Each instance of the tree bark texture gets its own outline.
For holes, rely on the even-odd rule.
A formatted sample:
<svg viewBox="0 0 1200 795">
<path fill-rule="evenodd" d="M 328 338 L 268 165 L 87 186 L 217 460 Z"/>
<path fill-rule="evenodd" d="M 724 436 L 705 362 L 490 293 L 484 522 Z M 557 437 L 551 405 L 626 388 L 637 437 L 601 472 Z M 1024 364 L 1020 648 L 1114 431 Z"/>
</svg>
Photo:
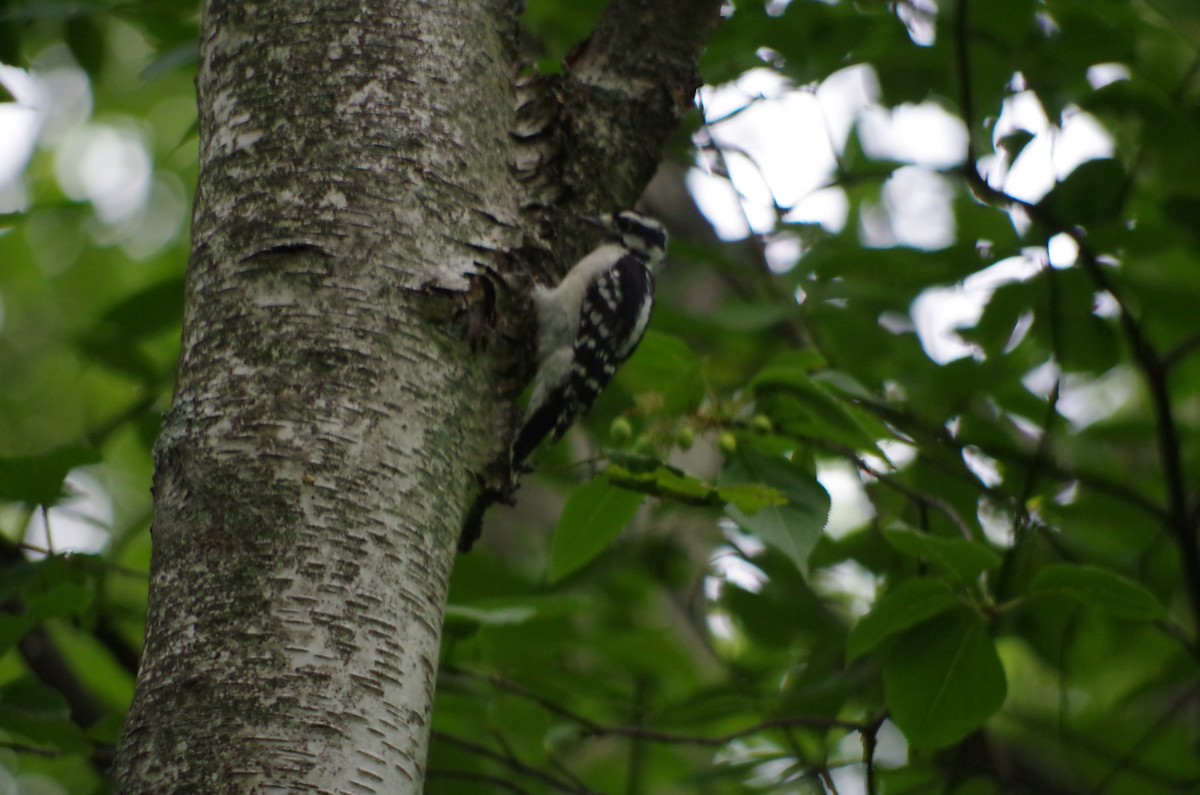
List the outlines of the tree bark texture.
<svg viewBox="0 0 1200 795">
<path fill-rule="evenodd" d="M 200 161 L 181 359 L 175 397 L 156 450 L 154 545 L 147 641 L 115 768 L 120 793 L 410 793 L 422 789 L 444 603 L 459 530 L 480 484 L 477 476 L 508 444 L 510 390 L 497 389 L 499 348 L 472 349 L 457 310 L 471 309 L 478 272 L 498 268 L 515 275 L 530 237 L 527 215 L 548 179 L 529 180 L 528 141 L 515 132 L 516 0 L 209 0 L 204 5 L 199 75 Z M 559 169 L 551 176 L 576 204 L 615 197 L 630 205 L 642 186 L 627 177 L 618 189 L 592 174 L 601 193 Z M 587 142 L 586 124 L 567 136 L 557 115 L 548 138 Z M 644 139 L 646 130 L 630 116 L 620 137 Z M 679 108 L 660 101 L 660 117 L 678 119 Z M 658 150 L 638 165 L 648 177 Z M 567 113 L 589 118 L 582 104 Z"/>
<path fill-rule="evenodd" d="M 510 2 L 255 2 L 215 0 L 206 6 L 198 87 L 201 115 L 201 178 L 197 193 L 182 356 L 175 399 L 157 450 L 152 596 L 144 663 L 117 768 L 120 792 L 300 792 L 391 793 L 419 791 L 435 679 L 443 603 L 470 476 L 498 442 L 489 373 L 428 309 L 421 287 L 451 281 L 472 268 L 473 247 L 496 247 L 494 218 L 512 214 L 508 188 L 509 44 L 515 9 Z"/>
</svg>

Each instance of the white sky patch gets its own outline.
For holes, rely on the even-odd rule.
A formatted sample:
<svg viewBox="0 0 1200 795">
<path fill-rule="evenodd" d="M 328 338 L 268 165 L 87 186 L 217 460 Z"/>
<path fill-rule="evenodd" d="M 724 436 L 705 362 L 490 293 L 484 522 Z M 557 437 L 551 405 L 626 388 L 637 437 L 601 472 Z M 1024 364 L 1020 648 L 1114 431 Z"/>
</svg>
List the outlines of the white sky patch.
<svg viewBox="0 0 1200 795">
<path fill-rule="evenodd" d="M 847 560 L 815 573 L 812 584 L 815 590 L 822 594 L 840 597 L 852 618 L 860 618 L 868 612 L 875 600 L 879 579 L 876 575 L 855 561 Z"/>
<path fill-rule="evenodd" d="M 905 25 L 911 40 L 919 46 L 932 46 L 936 41 L 936 20 L 938 8 L 937 3 L 933 0 L 908 0 L 908 2 L 898 3 L 894 6 L 896 15 Z"/>
<path fill-rule="evenodd" d="M 750 233 L 739 199 L 728 180 L 698 168 L 692 168 L 687 172 L 686 181 L 689 192 L 694 198 L 716 233 L 723 240 L 742 240 Z"/>
<path fill-rule="evenodd" d="M 0 186 L 8 186 L 19 178 L 33 152 L 37 133 L 41 123 L 41 116 L 36 109 L 36 98 L 37 90 L 34 82 L 24 70 L 0 64 L 0 82 L 17 101 L 0 104 Z"/>
<path fill-rule="evenodd" d="M 1012 515 L 1001 506 L 989 498 L 982 497 L 978 500 L 976 515 L 984 534 L 988 541 L 1001 548 L 1011 548 L 1015 542 L 1015 536 Z"/>
<path fill-rule="evenodd" d="M 886 439 L 878 441 L 878 446 L 887 458 L 886 461 L 874 455 L 863 455 L 862 458 L 865 464 L 875 471 L 883 472 L 904 470 L 917 457 L 917 448 L 907 443 L 897 440 Z M 869 474 L 863 477 L 870 478 Z"/>
<path fill-rule="evenodd" d="M 130 127 L 119 127 L 103 124 L 88 124 L 80 127 L 67 138 L 57 153 L 55 172 L 63 191 L 72 199 L 91 202 L 98 217 L 107 224 L 115 224 L 130 218 L 142 208 L 150 192 L 152 172 L 152 165 L 146 144 L 141 135 Z"/>
<path fill-rule="evenodd" d="M 854 466 L 844 460 L 831 460 L 818 463 L 817 479 L 830 495 L 831 507 L 824 533 L 835 539 L 840 539 L 861 526 L 875 515 L 874 509 L 867 496 Z"/>
<path fill-rule="evenodd" d="M 895 171 L 885 184 L 883 190 L 884 213 L 875 217 L 873 224 L 864 229 L 864 241 L 869 245 L 885 246 L 900 245 L 935 251 L 949 246 L 955 241 L 955 222 L 951 204 L 955 191 L 947 178 L 920 167 L 903 167 Z"/>
<path fill-rule="evenodd" d="M 964 161 L 967 150 L 967 132 L 961 120 L 932 101 L 917 105 L 904 103 L 890 110 L 875 104 L 866 109 L 858 125 L 864 150 L 871 157 L 922 165 L 937 169 L 950 168 Z"/>
<path fill-rule="evenodd" d="M 732 85 L 701 89 L 704 110 L 711 123 L 708 131 L 724 158 L 711 151 L 702 154 L 687 181 L 694 197 L 722 239 L 736 239 L 773 230 L 781 208 L 787 221 L 817 223 L 834 232 L 841 230 L 848 214 L 848 200 L 833 182 L 838 155 L 856 124 L 865 149 L 870 155 L 924 167 L 898 170 L 885 188 L 885 206 L 868 216 L 864 236 L 868 245 L 908 245 L 928 249 L 943 248 L 954 241 L 951 185 L 932 172 L 959 164 L 966 155 L 967 132 L 960 120 L 935 103 L 908 104 L 890 110 L 878 105 L 879 86 L 871 68 L 857 65 L 833 74 L 816 88 L 794 89 L 776 73 L 766 69 L 752 70 Z"/>
<path fill-rule="evenodd" d="M 979 354 L 977 348 L 963 340 L 957 333 L 957 329 L 974 325 L 980 318 L 988 296 L 971 294 L 964 286 L 929 288 L 922 292 L 913 302 L 910 311 L 920 341 L 929 358 L 939 364 L 945 364 L 965 356 Z"/>
<path fill-rule="evenodd" d="M 1048 397 L 1056 380 L 1062 378 L 1057 411 L 1069 420 L 1076 431 L 1112 417 L 1134 399 L 1140 389 L 1138 377 L 1126 367 L 1119 366 L 1095 378 L 1074 373 L 1061 374 L 1059 367 L 1053 362 L 1049 362 L 1032 371 L 1022 379 L 1023 385 L 1032 393 L 1043 398 Z"/>
<path fill-rule="evenodd" d="M 878 79 L 870 66 L 862 64 L 840 70 L 827 77 L 815 91 L 825 116 L 824 124 L 834 145 L 841 150 L 858 119 L 866 110 L 876 103 L 881 95 Z"/>
<path fill-rule="evenodd" d="M 0 103 L 0 191 L 5 191 L 5 206 L 14 204 L 21 196 L 11 188 L 20 178 L 38 143 L 53 145 L 68 131 L 88 118 L 92 110 L 90 84 L 85 73 L 75 67 L 57 66 L 44 71 L 30 72 L 0 63 L 0 82 L 14 98 L 14 102 Z M 52 50 L 38 60 L 52 63 L 60 60 Z"/>
<path fill-rule="evenodd" d="M 1029 279 L 1042 267 L 1035 256 L 1008 257 L 967 278 L 961 285 L 931 288 L 924 291 L 913 301 L 910 312 L 920 340 L 928 356 L 937 363 L 944 364 L 969 355 L 979 355 L 979 351 L 958 336 L 957 329 L 972 326 L 977 323 L 987 302 L 996 288 L 1008 282 Z"/>
<path fill-rule="evenodd" d="M 720 584 L 729 583 L 751 593 L 759 593 L 767 576 L 756 566 L 748 561 L 730 547 L 722 546 L 715 551 L 710 560 L 710 564 L 713 574 L 707 579 L 719 581 L 710 585 L 706 582 L 705 590 L 710 599 L 716 599 L 720 591 Z"/>
<path fill-rule="evenodd" d="M 840 190 L 830 188 L 830 178 L 836 167 L 835 148 L 840 149 L 857 113 L 877 94 L 869 68 L 857 67 L 833 75 L 817 90 L 794 89 L 776 73 L 766 69 L 750 70 L 732 85 L 702 88 L 701 94 L 713 141 L 724 153 L 724 164 L 713 151 L 700 154 L 699 168 L 688 176 L 688 187 L 722 239 L 743 239 L 749 232 L 764 233 L 774 229 L 778 207 L 786 212 L 788 221 L 807 221 L 840 228 L 846 216 L 846 201 Z M 730 180 L 718 175 L 727 167 Z"/>
<path fill-rule="evenodd" d="M 990 182 L 1017 198 L 1031 202 L 1038 201 L 1081 163 L 1094 159 L 1111 157 L 1114 150 L 1112 138 L 1095 118 L 1075 107 L 1069 106 L 1064 110 L 1058 127 L 1052 125 L 1035 94 L 1029 91 L 1021 91 L 1005 99 L 995 127 L 994 140 L 998 141 L 1018 131 L 1026 131 L 1034 136 L 1013 163 L 1000 162 L 995 157 L 985 158 L 982 167 Z M 1096 79 L 1115 76 L 1113 70 L 1100 69 Z"/>
<path fill-rule="evenodd" d="M 1099 89 L 1118 81 L 1130 79 L 1131 73 L 1129 67 L 1120 63 L 1105 63 L 1093 65 L 1087 69 L 1087 78 L 1093 89 Z"/>
<path fill-rule="evenodd" d="M 1074 264 L 1078 258 L 1079 250 L 1078 244 L 1067 234 L 1060 233 L 1053 236 L 1048 242 L 1047 248 L 1050 265 L 1055 268 L 1064 268 Z"/>
<path fill-rule="evenodd" d="M 797 223 L 818 223 L 826 230 L 832 233 L 840 232 L 845 225 L 849 212 L 849 202 L 844 192 L 839 188 L 825 188 L 811 193 L 801 198 L 785 216 L 785 221 Z"/>
<path fill-rule="evenodd" d="M 778 235 L 767 241 L 764 252 L 769 268 L 776 273 L 785 273 L 791 270 L 797 263 L 802 252 L 801 241 L 793 235 L 783 234 Z"/>
<path fill-rule="evenodd" d="M 73 470 L 66 479 L 66 490 L 71 496 L 48 510 L 50 531 L 48 536 L 43 513 L 40 509 L 34 512 L 26 529 L 25 542 L 33 546 L 61 553 L 69 551 L 96 552 L 103 548 L 110 536 L 109 530 L 113 520 L 113 509 L 111 497 L 96 478 L 82 470 Z"/>
<path fill-rule="evenodd" d="M 994 487 L 1002 483 L 1003 479 L 998 462 L 985 454 L 977 448 L 968 445 L 962 449 L 962 459 L 967 467 L 985 486 Z"/>
</svg>

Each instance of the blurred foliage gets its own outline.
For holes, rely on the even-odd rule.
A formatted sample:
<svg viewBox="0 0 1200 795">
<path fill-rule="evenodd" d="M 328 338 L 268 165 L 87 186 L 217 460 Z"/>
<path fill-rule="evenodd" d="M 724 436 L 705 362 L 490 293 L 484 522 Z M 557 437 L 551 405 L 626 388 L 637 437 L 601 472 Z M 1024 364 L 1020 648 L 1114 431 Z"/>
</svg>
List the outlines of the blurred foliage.
<svg viewBox="0 0 1200 795">
<path fill-rule="evenodd" d="M 958 118 L 971 143 L 965 161 L 938 169 L 872 153 L 855 127 L 840 141 L 827 188 L 845 198 L 846 223 L 816 226 L 775 207 L 775 225 L 755 240 L 702 245 L 677 235 L 652 334 L 570 442 L 542 450 L 517 511 L 494 511 L 480 549 L 459 560 L 448 610 L 427 792 L 821 793 L 1193 793 L 1200 790 L 1197 615 L 1200 610 L 1200 411 L 1200 12 L 1191 0 L 750 1 L 736 2 L 702 58 L 706 82 L 720 86 L 762 69 L 810 92 L 851 68 L 868 66 L 882 107 L 935 106 Z M 97 793 L 131 689 L 142 634 L 149 552 L 150 452 L 177 356 L 188 207 L 196 170 L 192 89 L 198 14 L 190 2 L 0 2 L 0 61 L 26 69 L 55 100 L 41 107 L 39 141 L 13 183 L 0 188 L 0 679 L 0 792 Z M 1112 138 L 1111 153 L 1069 169 L 1043 197 L 1012 197 L 1001 178 L 1044 137 L 1085 113 Z M 876 227 L 896 222 L 886 192 L 911 168 L 937 171 L 953 225 L 953 242 L 929 249 L 880 240 Z M 956 330 L 964 355 L 932 358 L 913 327 L 917 299 L 1019 260 L 1027 269 L 989 281 L 981 314 Z M 586 35 L 602 4 L 530 0 L 526 28 L 548 70 Z M 998 122 L 1017 95 L 1040 106 L 1052 129 L 1003 129 Z M 797 242 L 796 261 L 767 267 L 762 244 Z M 85 553 L 40 555 L 99 529 L 104 540 Z M 1116 80 L 1095 80 L 1097 65 L 1118 66 Z M 713 162 L 682 139 L 671 150 Z M 858 512 L 828 524 L 858 494 Z M 142 191 L 122 202 L 114 183 Z M 3 98 L 29 102 L 12 84 Z M 26 534 L 48 522 L 48 539 Z"/>
</svg>

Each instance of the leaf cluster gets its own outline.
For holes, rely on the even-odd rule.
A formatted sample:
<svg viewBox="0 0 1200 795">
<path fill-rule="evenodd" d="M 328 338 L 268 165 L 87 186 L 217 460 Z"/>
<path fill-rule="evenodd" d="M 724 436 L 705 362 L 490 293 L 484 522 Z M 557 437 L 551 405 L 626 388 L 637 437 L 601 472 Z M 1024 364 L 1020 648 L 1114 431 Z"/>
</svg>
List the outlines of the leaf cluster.
<svg viewBox="0 0 1200 795">
<path fill-rule="evenodd" d="M 1200 341 L 1194 313 L 1200 294 L 1200 82 L 1200 12 L 1187 0 L 962 0 L 899 3 L 738 0 L 702 59 L 709 85 L 731 85 L 755 69 L 816 95 L 851 69 L 870 68 L 881 109 L 933 105 L 957 119 L 969 142 L 956 166 L 929 166 L 873 151 L 856 125 L 831 141 L 837 157 L 825 188 L 845 200 L 845 223 L 818 225 L 776 202 L 774 226 L 751 241 L 674 243 L 651 334 L 581 429 L 541 456 L 517 510 L 490 523 L 480 548 L 459 562 L 446 615 L 428 792 L 831 792 L 856 786 L 871 793 L 1193 792 L 1200 784 L 1197 744 L 1200 476 Z M 56 177 L 56 143 L 33 152 L 20 180 L 28 202 L 0 220 L 0 566 L 0 790 L 84 793 L 106 791 L 105 759 L 130 696 L 145 607 L 151 445 L 167 403 L 177 346 L 186 242 L 101 218 L 97 200 L 69 195 Z M 0 3 L 0 61 L 35 68 L 83 68 L 95 108 L 91 124 L 136 130 L 161 196 L 189 196 L 194 179 L 190 70 L 197 22 L 193 5 L 95 2 Z M 1111 152 L 1061 172 L 1044 196 L 1012 195 L 1001 177 L 1083 113 L 1111 138 Z M 953 242 L 925 249 L 873 234 L 895 218 L 893 185 L 914 168 L 945 186 Z M 981 313 L 954 330 L 964 355 L 936 357 L 916 328 L 917 305 L 933 292 L 982 289 Z M 48 520 L 52 542 L 97 499 L 108 541 L 96 554 L 31 558 L 25 533 L 33 515 Z M 582 38 L 597 10 L 548 1 L 531 4 L 526 26 L 553 62 Z M 1050 130 L 1001 127 L 1017 96 L 1037 102 Z M 783 241 L 800 249 L 793 264 L 768 266 L 762 249 Z M 57 649 L 70 678 L 53 679 L 36 644 Z M 714 148 L 698 120 L 676 151 Z M 1034 266 L 997 280 L 993 267 L 1020 261 Z M 1096 67 L 1117 65 L 1120 80 L 1096 80 Z M 744 113 L 769 99 L 748 96 Z"/>
</svg>

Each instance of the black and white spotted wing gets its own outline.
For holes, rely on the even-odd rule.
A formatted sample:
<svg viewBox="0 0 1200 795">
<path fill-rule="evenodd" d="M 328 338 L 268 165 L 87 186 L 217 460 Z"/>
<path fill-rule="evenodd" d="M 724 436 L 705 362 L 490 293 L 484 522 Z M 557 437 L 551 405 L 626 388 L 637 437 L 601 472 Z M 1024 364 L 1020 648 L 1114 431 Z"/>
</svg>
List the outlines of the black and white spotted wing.
<svg viewBox="0 0 1200 795">
<path fill-rule="evenodd" d="M 645 334 L 654 304 L 654 277 L 642 258 L 627 254 L 618 260 L 610 269 L 590 283 L 584 298 L 574 345 L 574 361 L 566 396 L 574 409 L 562 417 L 554 429 L 554 439 L 560 438 L 575 418 L 586 413 L 613 377 L 618 367 L 632 355 Z M 614 344 L 614 340 L 624 340 L 622 344 Z"/>
</svg>

